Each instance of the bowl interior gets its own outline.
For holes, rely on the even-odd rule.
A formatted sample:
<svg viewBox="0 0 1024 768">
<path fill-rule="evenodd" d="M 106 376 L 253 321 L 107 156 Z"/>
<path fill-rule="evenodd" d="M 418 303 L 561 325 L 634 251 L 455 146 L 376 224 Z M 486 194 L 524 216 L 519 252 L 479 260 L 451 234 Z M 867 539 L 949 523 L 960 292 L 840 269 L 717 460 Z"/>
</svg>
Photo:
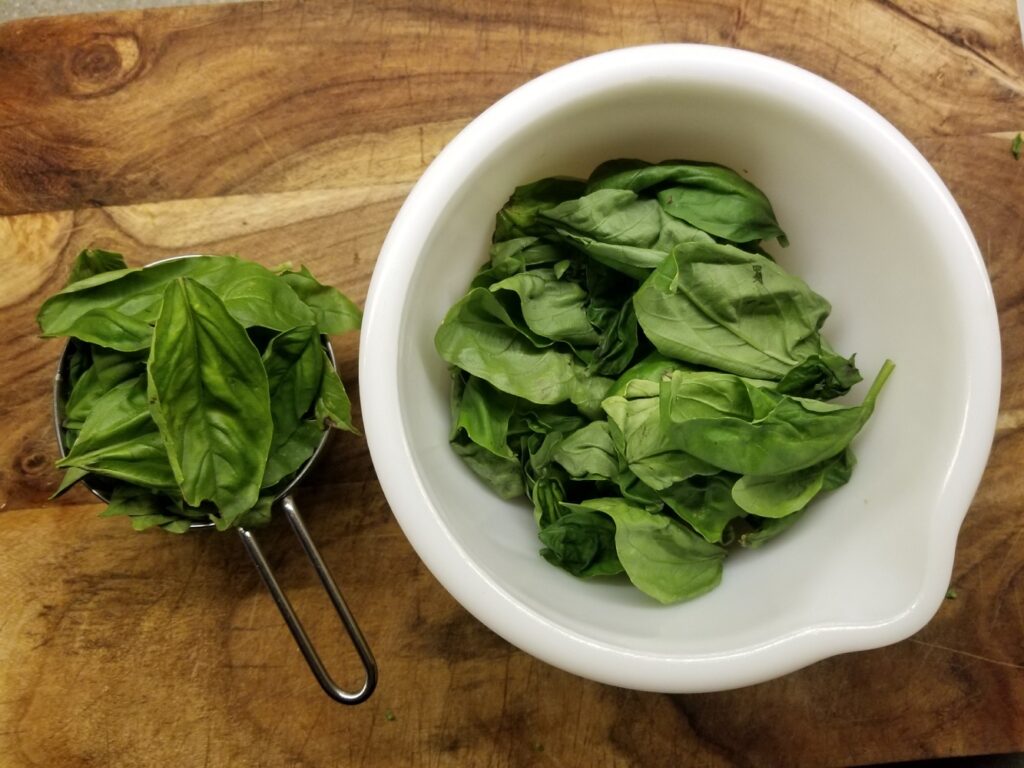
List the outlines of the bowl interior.
<svg viewBox="0 0 1024 768">
<path fill-rule="evenodd" d="M 417 479 L 425 497 L 421 510 L 395 510 L 407 531 L 412 515 L 436 516 L 459 552 L 475 570 L 541 622 L 605 646 L 665 657 L 719 656 L 768 645 L 790 635 L 850 626 L 880 626 L 895 621 L 920 599 L 931 559 L 949 556 L 928 545 L 962 440 L 973 373 L 968 366 L 972 304 L 958 284 L 974 243 L 937 178 L 922 174 L 913 153 L 877 115 L 835 89 L 811 79 L 795 83 L 724 69 L 621 78 L 621 82 L 543 100 L 544 107 L 484 140 L 479 130 L 440 161 L 452 194 L 424 231 L 406 295 L 387 298 L 404 302 L 399 328 L 398 373 L 399 413 Z M 841 354 L 855 353 L 866 380 L 848 398 L 857 402 L 886 357 L 897 364 L 872 419 L 853 445 L 860 461 L 848 485 L 815 502 L 813 512 L 785 536 L 758 551 L 735 553 L 727 559 L 722 585 L 704 597 L 666 609 L 619 579 L 583 582 L 544 562 L 528 505 L 497 499 L 449 448 L 448 374 L 433 345 L 433 335 L 449 306 L 464 293 L 474 272 L 485 259 L 495 214 L 516 185 L 550 175 L 586 176 L 597 163 L 617 157 L 706 159 L 733 167 L 766 192 L 791 243 L 789 247 L 768 246 L 779 262 L 832 302 L 833 311 L 824 333 Z M 487 622 L 485 604 L 467 606 Z"/>
</svg>

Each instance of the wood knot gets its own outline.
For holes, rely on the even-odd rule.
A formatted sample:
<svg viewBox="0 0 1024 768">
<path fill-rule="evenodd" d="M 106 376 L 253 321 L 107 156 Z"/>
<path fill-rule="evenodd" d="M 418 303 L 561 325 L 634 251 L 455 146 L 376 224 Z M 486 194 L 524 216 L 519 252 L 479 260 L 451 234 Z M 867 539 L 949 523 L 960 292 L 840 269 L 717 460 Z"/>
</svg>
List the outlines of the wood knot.
<svg viewBox="0 0 1024 768">
<path fill-rule="evenodd" d="M 21 457 L 19 463 L 20 469 L 25 475 L 32 476 L 38 475 L 48 470 L 50 462 L 48 456 L 42 452 L 34 451 L 26 454 Z"/>
<path fill-rule="evenodd" d="M 123 87 L 136 77 L 140 68 L 141 56 L 138 40 L 132 34 L 96 35 L 71 50 L 65 65 L 65 78 L 69 93 L 75 97 L 90 98 L 111 93 Z"/>
</svg>

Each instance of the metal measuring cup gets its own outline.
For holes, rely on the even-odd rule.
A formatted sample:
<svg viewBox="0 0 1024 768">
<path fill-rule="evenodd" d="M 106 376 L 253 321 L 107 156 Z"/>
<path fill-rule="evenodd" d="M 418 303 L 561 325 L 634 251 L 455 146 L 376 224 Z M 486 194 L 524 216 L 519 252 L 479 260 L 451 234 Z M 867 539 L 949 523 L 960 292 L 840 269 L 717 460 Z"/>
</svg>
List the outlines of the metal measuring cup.
<svg viewBox="0 0 1024 768">
<path fill-rule="evenodd" d="M 353 705 L 366 701 L 374 691 L 377 681 L 377 665 L 369 646 L 320 553 L 310 535 L 291 494 L 294 488 L 301 482 L 320 455 L 331 431 L 326 429 L 312 456 L 305 463 L 295 477 L 275 498 L 273 503 L 280 506 L 328 595 L 358 654 L 365 673 L 364 682 L 359 690 L 352 692 L 342 689 L 330 676 L 285 593 L 279 584 L 252 530 L 244 527 L 236 528 L 240 537 L 316 679 L 328 696 L 340 703 Z M 59 451 L 62 458 L 68 454 L 63 425 L 68 394 L 69 364 L 76 342 L 70 339 L 62 352 L 54 382 L 54 419 Z M 100 477 L 91 482 L 87 479 L 82 481 L 91 492 L 105 503 L 109 503 L 109 489 Z M 194 531 L 215 529 L 212 522 L 193 522 L 189 528 Z M 323 337 L 324 347 L 332 366 L 337 364 L 329 340 Z"/>
</svg>

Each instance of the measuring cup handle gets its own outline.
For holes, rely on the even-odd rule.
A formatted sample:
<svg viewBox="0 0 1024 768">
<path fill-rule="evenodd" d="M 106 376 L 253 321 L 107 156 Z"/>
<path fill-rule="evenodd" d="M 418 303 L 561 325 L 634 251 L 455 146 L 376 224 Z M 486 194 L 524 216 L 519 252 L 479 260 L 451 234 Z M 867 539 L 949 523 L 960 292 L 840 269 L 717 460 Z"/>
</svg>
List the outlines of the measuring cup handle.
<svg viewBox="0 0 1024 768">
<path fill-rule="evenodd" d="M 286 595 L 280 586 L 252 530 L 239 528 L 239 534 L 246 548 L 315 677 L 325 692 L 334 700 L 344 704 L 358 704 L 368 699 L 375 689 L 377 681 L 377 666 L 369 646 L 330 573 L 328 568 L 309 534 L 292 497 L 288 494 L 281 500 L 284 513 L 331 600 L 360 658 L 365 674 L 364 684 L 357 692 L 348 692 L 339 687 L 328 673 Z"/>
</svg>

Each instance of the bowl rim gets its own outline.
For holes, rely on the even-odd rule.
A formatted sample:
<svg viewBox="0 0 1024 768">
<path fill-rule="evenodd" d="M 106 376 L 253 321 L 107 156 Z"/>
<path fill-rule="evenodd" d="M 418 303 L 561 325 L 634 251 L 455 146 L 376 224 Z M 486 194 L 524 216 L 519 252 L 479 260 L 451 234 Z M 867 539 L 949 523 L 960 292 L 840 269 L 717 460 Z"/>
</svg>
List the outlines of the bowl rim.
<svg viewBox="0 0 1024 768">
<path fill-rule="evenodd" d="M 502 637 L 543 661 L 589 679 L 635 689 L 677 693 L 722 690 L 763 682 L 840 653 L 879 647 L 900 641 L 919 631 L 939 609 L 948 586 L 959 529 L 982 476 L 995 433 L 1001 381 L 1001 349 L 995 303 L 986 267 L 973 235 L 954 198 L 931 165 L 895 127 L 860 99 L 821 77 L 792 64 L 757 53 L 731 48 L 693 44 L 659 44 L 617 49 L 567 63 L 520 86 L 475 118 L 442 150 L 416 183 L 395 219 L 381 249 L 370 283 L 360 340 L 359 379 L 364 426 L 371 457 L 383 491 L 402 530 L 429 570 L 468 611 Z M 735 81 L 752 73 L 821 99 L 853 121 L 859 121 L 901 155 L 920 184 L 927 188 L 961 236 L 965 258 L 957 266 L 961 294 L 969 305 L 967 337 L 971 339 L 966 413 L 944 491 L 925 537 L 929 551 L 920 588 L 913 602 L 895 617 L 872 624 L 835 622 L 813 624 L 763 643 L 726 652 L 686 656 L 634 651 L 594 640 L 558 624 L 521 603 L 477 565 L 441 521 L 419 479 L 399 407 L 399 347 L 405 303 L 414 270 L 410 269 L 445 205 L 493 145 L 512 135 L 523 122 L 559 108 L 568 92 L 580 99 L 608 88 L 661 76 L 677 80 L 706 76 Z"/>
</svg>

